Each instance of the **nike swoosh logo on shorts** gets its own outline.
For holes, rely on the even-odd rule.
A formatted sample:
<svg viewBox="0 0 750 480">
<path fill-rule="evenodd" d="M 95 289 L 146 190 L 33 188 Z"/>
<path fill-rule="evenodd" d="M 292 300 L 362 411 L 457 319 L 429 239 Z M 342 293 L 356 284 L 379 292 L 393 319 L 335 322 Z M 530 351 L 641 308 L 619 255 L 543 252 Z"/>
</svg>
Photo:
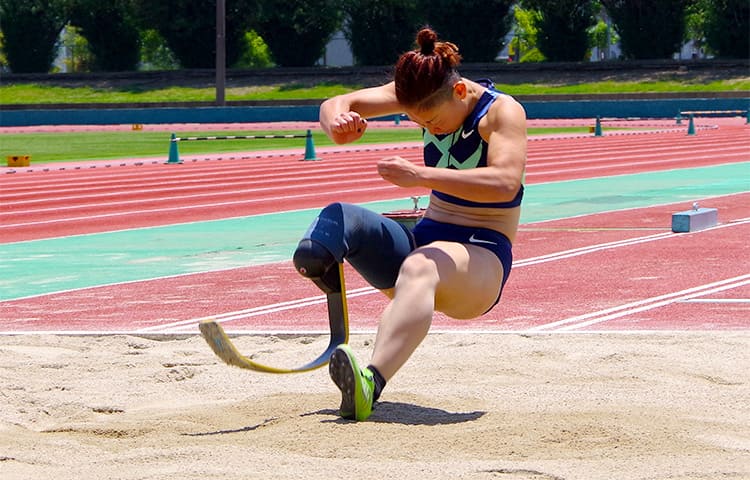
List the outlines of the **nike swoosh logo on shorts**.
<svg viewBox="0 0 750 480">
<path fill-rule="evenodd" d="M 468 138 L 469 136 L 473 134 L 474 130 L 473 129 L 467 132 L 463 131 L 461 133 L 461 137 L 464 139 Z"/>
<path fill-rule="evenodd" d="M 468 239 L 469 243 L 476 244 L 484 244 L 497 245 L 497 243 L 492 241 L 484 240 L 479 239 L 475 238 L 475 234 L 472 234 L 470 238 Z"/>
</svg>

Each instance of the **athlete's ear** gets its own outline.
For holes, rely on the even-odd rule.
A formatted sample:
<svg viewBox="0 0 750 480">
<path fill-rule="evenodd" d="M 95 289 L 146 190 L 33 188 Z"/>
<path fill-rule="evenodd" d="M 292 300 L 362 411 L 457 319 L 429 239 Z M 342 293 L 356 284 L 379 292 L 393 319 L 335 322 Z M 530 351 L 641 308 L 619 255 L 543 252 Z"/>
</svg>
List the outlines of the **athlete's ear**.
<svg viewBox="0 0 750 480">
<path fill-rule="evenodd" d="M 453 89 L 453 93 L 455 98 L 459 100 L 463 100 L 467 94 L 467 85 L 461 80 L 460 80 L 454 84 Z"/>
</svg>

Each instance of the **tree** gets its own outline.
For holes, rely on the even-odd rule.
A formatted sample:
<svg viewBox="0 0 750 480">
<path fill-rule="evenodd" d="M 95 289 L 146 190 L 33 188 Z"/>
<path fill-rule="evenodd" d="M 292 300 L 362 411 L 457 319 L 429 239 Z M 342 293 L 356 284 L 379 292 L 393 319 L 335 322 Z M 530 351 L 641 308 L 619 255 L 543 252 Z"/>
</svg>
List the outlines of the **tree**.
<svg viewBox="0 0 750 480">
<path fill-rule="evenodd" d="M 504 40 L 512 25 L 512 17 L 511 10 L 514 0 L 431 0 L 428 7 L 422 8 L 427 14 L 427 21 L 437 32 L 440 38 L 456 43 L 465 62 L 493 62 L 504 46 Z"/>
<path fill-rule="evenodd" d="M 691 0 L 601 0 L 602 5 L 606 8 L 613 21 L 615 29 L 620 36 L 622 53 L 626 58 L 639 59 L 658 59 L 671 58 L 674 53 L 680 50 L 684 38 L 685 26 L 684 18 L 687 4 Z"/>
<path fill-rule="evenodd" d="M 540 14 L 534 18 L 537 33 L 537 46 L 546 59 L 550 61 L 580 61 L 584 59 L 589 48 L 589 42 L 588 29 L 596 24 L 595 13 L 595 6 L 593 1 L 566 0 L 522 0 L 522 5 L 526 8 L 535 10 Z"/>
<path fill-rule="evenodd" d="M 9 66 L 8 65 L 7 59 L 4 53 L 4 40 L 2 30 L 0 30 L 0 71 L 2 71 Z"/>
<path fill-rule="evenodd" d="M 236 68 L 268 68 L 274 66 L 271 55 L 270 49 L 263 39 L 254 29 L 245 34 L 246 47 L 242 55 L 235 65 Z"/>
<path fill-rule="evenodd" d="M 0 28 L 4 36 L 4 49 L 8 64 L 11 70 L 16 73 L 47 73 L 53 64 L 57 51 L 57 42 L 59 35 L 67 21 L 65 5 L 65 0 L 0 0 Z"/>
<path fill-rule="evenodd" d="M 63 70 L 67 72 L 81 72 L 90 71 L 90 69 L 93 59 L 88 42 L 80 33 L 80 29 L 68 23 L 61 33 L 58 45 L 62 59 L 63 66 Z"/>
<path fill-rule="evenodd" d="M 276 64 L 280 66 L 312 66 L 323 56 L 326 45 L 340 25 L 343 13 L 338 0 L 265 0 L 262 5 L 263 11 L 255 25 L 257 32 L 268 46 Z"/>
<path fill-rule="evenodd" d="M 609 48 L 619 42 L 619 37 L 613 30 L 606 19 L 600 17 L 595 25 L 588 29 L 589 39 L 589 43 L 591 47 L 596 47 L 599 51 L 601 60 L 609 60 Z"/>
<path fill-rule="evenodd" d="M 519 63 L 524 62 L 540 62 L 545 59 L 536 46 L 537 40 L 537 35 L 536 18 L 540 14 L 533 10 L 528 10 L 517 4 L 513 8 L 513 37 L 510 42 L 508 50 L 510 61 Z"/>
<path fill-rule="evenodd" d="M 705 28 L 706 42 L 717 56 L 732 58 L 750 58 L 750 41 L 748 37 L 750 30 L 750 3 L 746 0 L 715 0 L 705 2 L 706 6 Z"/>
<path fill-rule="evenodd" d="M 101 71 L 121 71 L 136 70 L 139 61 L 140 33 L 136 24 L 136 14 L 133 2 L 129 0 L 110 0 L 106 2 L 99 0 L 71 0 L 70 17 L 71 23 L 81 29 L 80 34 L 88 41 L 89 49 L 93 56 L 92 70 Z"/>
<path fill-rule="evenodd" d="M 139 63 L 142 70 L 173 70 L 179 68 L 179 63 L 161 35 L 152 27 L 141 32 L 141 37 L 140 42 L 141 46 Z"/>
<path fill-rule="evenodd" d="M 426 20 L 421 16 L 419 0 L 348 0 L 343 6 L 345 14 L 344 33 L 350 45 L 356 62 L 360 65 L 389 65 L 394 64 L 402 53 L 414 47 L 417 30 Z"/>
<path fill-rule="evenodd" d="M 136 4 L 140 19 L 145 28 L 154 28 L 163 37 L 183 68 L 214 68 L 216 51 L 216 1 L 176 0 L 133 0 Z M 258 8 L 255 0 L 231 0 L 226 3 L 226 55 L 227 65 L 233 65 L 240 56 L 245 43 L 244 33 L 250 29 L 249 24 Z"/>
</svg>

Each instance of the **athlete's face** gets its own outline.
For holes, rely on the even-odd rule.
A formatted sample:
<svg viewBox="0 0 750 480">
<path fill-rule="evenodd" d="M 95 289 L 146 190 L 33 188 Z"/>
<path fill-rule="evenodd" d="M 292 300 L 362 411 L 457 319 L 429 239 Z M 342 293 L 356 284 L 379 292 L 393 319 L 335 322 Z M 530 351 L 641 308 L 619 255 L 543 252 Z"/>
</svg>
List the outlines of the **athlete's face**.
<svg viewBox="0 0 750 480">
<path fill-rule="evenodd" d="M 429 131 L 432 135 L 448 134 L 457 131 L 463 123 L 468 113 L 464 100 L 466 97 L 465 86 L 463 82 L 459 82 L 461 86 L 457 84 L 453 88 L 453 94 L 445 100 L 431 108 L 425 109 L 406 109 L 406 113 L 410 119 Z"/>
</svg>

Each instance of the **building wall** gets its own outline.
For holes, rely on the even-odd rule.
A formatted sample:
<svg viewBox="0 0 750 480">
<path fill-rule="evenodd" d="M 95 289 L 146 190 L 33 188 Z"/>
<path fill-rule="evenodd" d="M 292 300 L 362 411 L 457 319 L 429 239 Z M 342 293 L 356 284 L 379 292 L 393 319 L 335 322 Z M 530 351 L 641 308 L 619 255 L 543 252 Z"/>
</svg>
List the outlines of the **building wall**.
<svg viewBox="0 0 750 480">
<path fill-rule="evenodd" d="M 339 31 L 334 34 L 333 37 L 326 46 L 324 55 L 322 59 L 321 64 L 325 66 L 354 66 L 354 58 L 348 43 L 343 32 Z"/>
</svg>

